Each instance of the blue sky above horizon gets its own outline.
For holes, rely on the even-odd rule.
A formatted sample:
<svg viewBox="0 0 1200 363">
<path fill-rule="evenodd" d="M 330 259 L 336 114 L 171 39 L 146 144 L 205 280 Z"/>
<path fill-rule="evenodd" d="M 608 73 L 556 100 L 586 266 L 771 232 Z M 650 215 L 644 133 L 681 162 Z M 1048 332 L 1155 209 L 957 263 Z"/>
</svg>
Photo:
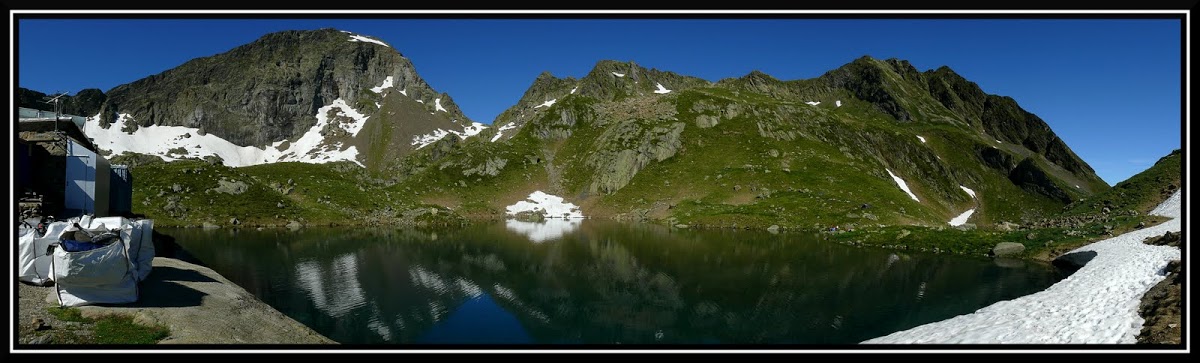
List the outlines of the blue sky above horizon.
<svg viewBox="0 0 1200 363">
<path fill-rule="evenodd" d="M 921 71 L 947 65 L 989 93 L 1013 97 L 1024 108 L 1040 117 L 1107 182 L 1113 185 L 1146 168 L 1181 145 L 1181 22 L 1177 20 L 1134 19 L 861 19 L 351 19 L 19 19 L 17 25 L 19 86 L 43 92 L 77 92 L 88 87 L 104 90 L 173 68 L 191 59 L 221 53 L 277 30 L 336 28 L 374 37 L 391 45 L 413 62 L 418 73 L 436 90 L 450 94 L 468 117 L 485 124 L 517 101 L 541 71 L 560 76 L 584 77 L 599 59 L 634 61 L 641 65 L 715 81 L 759 70 L 783 80 L 813 78 L 862 56 L 906 59 Z"/>
</svg>

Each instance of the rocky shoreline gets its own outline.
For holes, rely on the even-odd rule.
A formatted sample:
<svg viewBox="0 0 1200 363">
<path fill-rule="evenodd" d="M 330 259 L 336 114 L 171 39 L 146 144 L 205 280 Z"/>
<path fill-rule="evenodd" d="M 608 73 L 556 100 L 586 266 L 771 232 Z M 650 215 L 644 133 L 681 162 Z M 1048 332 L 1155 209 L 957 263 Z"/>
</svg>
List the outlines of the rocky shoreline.
<svg viewBox="0 0 1200 363">
<path fill-rule="evenodd" d="M 1181 317 L 1182 303 L 1182 286 L 1181 261 L 1177 260 L 1170 262 L 1163 272 L 1167 278 L 1153 287 L 1142 297 L 1138 312 L 1145 320 L 1143 327 L 1137 338 L 1137 344 L 1181 344 L 1183 326 Z M 1162 245 L 1178 247 L 1181 242 L 1181 234 L 1176 232 L 1170 232 L 1160 237 L 1146 239 L 1145 243 L 1152 245 Z"/>
</svg>

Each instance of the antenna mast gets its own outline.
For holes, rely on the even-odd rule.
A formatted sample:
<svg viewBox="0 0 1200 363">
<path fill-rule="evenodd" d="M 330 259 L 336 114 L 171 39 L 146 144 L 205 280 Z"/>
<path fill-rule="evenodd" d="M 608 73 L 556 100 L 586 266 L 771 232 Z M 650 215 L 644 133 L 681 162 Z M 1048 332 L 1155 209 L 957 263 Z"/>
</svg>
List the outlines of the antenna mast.
<svg viewBox="0 0 1200 363">
<path fill-rule="evenodd" d="M 59 132 L 58 125 L 58 119 L 61 112 L 61 98 L 67 95 L 66 91 L 56 96 L 47 99 L 41 102 L 54 105 L 53 116 L 53 122 L 55 126 L 55 132 L 58 133 Z"/>
</svg>

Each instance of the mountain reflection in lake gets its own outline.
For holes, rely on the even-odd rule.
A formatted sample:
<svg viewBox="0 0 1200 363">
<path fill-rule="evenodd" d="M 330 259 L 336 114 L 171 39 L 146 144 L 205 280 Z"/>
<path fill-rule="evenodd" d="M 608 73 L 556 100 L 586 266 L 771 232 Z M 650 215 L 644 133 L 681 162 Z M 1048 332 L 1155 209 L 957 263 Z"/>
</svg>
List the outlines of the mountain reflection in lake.
<svg viewBox="0 0 1200 363">
<path fill-rule="evenodd" d="M 815 235 L 740 231 L 674 230 L 660 226 L 592 220 L 559 220 L 544 224 L 510 221 L 457 228 L 393 229 L 310 228 L 297 231 L 162 229 L 189 253 L 283 313 L 342 343 L 623 343 L 852 343 L 973 311 L 986 305 L 1041 290 L 1062 278 L 1048 265 L 1032 263 L 1002 266 L 985 259 L 848 247 L 819 240 Z"/>
</svg>

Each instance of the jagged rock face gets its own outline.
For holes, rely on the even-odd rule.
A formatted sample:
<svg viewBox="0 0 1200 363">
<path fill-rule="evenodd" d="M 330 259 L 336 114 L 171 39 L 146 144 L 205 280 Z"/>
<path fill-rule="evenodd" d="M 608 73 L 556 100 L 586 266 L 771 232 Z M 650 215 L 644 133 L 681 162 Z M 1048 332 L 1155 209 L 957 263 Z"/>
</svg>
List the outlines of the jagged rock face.
<svg viewBox="0 0 1200 363">
<path fill-rule="evenodd" d="M 986 94 L 973 82 L 968 81 L 947 67 L 942 67 L 924 74 L 931 93 L 946 107 L 978 128 L 1002 141 L 1019 144 L 1030 150 L 1043 155 L 1052 162 L 1077 175 L 1094 174 L 1094 170 L 1075 155 L 1054 133 L 1044 121 L 1037 116 L 1022 109 L 1013 98 Z"/>
<path fill-rule="evenodd" d="M 646 69 L 633 62 L 621 62 L 602 59 L 582 80 L 571 77 L 557 78 L 546 71 L 539 75 L 517 104 L 503 112 L 493 121 L 493 125 L 504 125 L 510 123 L 518 129 L 530 120 L 542 116 L 541 112 L 549 110 L 551 105 L 572 95 L 584 96 L 592 100 L 601 102 L 620 101 L 625 99 L 646 97 L 710 85 L 711 83 L 700 78 L 685 76 L 655 69 Z M 542 130 L 543 137 L 561 137 L 565 134 Z M 579 115 L 563 114 L 558 120 L 568 121 Z M 507 139 L 516 133 L 511 131 L 501 139 Z"/>
<path fill-rule="evenodd" d="M 1065 204 L 1072 201 L 1071 197 L 1054 183 L 1048 174 L 1031 158 L 1026 158 L 1013 169 L 1009 174 L 1009 178 L 1015 184 L 1029 191 L 1047 196 L 1058 200 Z"/>
<path fill-rule="evenodd" d="M 106 95 L 99 89 L 90 88 L 81 90 L 74 95 L 64 96 L 60 98 L 61 113 L 80 116 L 90 116 L 95 115 L 99 111 L 106 100 Z M 45 102 L 48 98 L 55 96 L 32 90 L 19 87 L 17 95 L 18 106 L 42 110 L 53 111 L 54 104 Z"/>
<path fill-rule="evenodd" d="M 901 121 L 910 121 L 913 117 L 910 112 L 903 107 L 897 98 L 899 91 L 892 80 L 887 77 L 885 69 L 869 60 L 861 58 L 849 64 L 825 74 L 821 77 L 832 86 L 849 90 L 858 98 L 871 103 L 884 112 Z"/>
<path fill-rule="evenodd" d="M 331 29 L 313 31 L 287 31 L 269 34 L 253 42 L 218 55 L 195 59 L 173 69 L 109 90 L 103 117 L 110 120 L 115 113 L 130 113 L 138 126 L 159 125 L 196 127 L 239 145 L 261 145 L 301 135 L 315 124 L 317 110 L 339 99 L 361 111 L 374 111 L 372 87 L 380 87 L 389 76 L 397 88 L 406 92 L 411 99 L 423 101 L 423 108 L 432 113 L 439 103 L 450 118 L 470 123 L 448 95 L 437 93 L 417 75 L 411 62 L 394 49 L 374 42 L 352 41 L 351 34 Z"/>
</svg>

